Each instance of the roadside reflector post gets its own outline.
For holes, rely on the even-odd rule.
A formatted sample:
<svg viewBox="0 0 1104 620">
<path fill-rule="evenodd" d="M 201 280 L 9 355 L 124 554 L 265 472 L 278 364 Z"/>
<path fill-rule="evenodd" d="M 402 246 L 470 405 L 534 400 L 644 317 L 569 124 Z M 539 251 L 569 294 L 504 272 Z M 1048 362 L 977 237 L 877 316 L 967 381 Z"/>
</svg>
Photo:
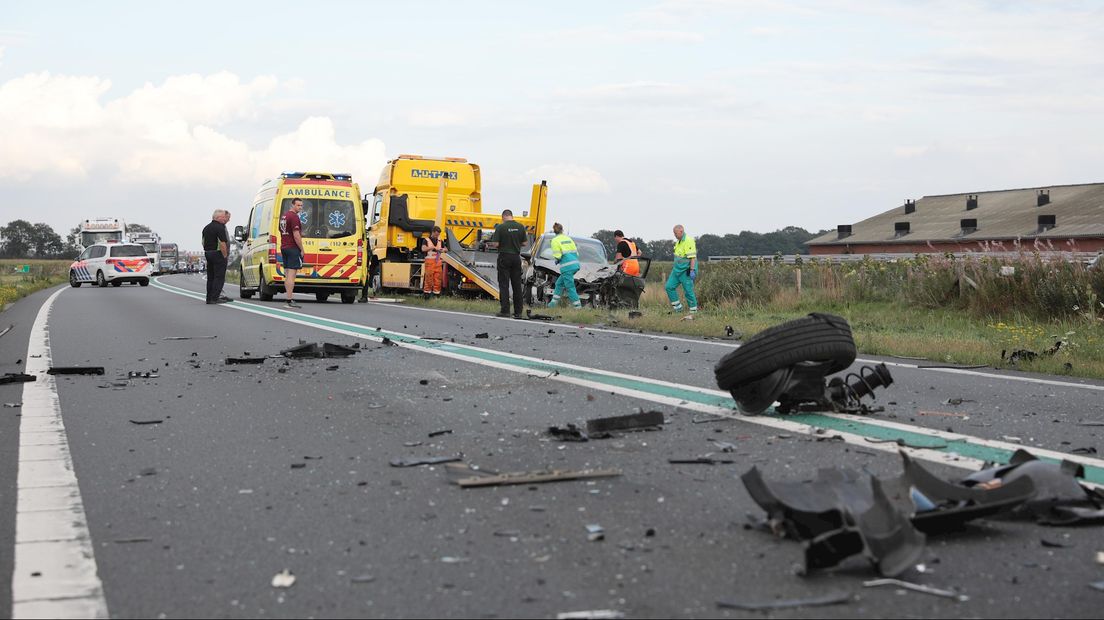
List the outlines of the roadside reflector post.
<svg viewBox="0 0 1104 620">
<path fill-rule="evenodd" d="M 798 295 L 800 298 L 802 291 L 802 270 L 800 267 L 795 269 L 795 273 L 796 289 Z"/>
</svg>

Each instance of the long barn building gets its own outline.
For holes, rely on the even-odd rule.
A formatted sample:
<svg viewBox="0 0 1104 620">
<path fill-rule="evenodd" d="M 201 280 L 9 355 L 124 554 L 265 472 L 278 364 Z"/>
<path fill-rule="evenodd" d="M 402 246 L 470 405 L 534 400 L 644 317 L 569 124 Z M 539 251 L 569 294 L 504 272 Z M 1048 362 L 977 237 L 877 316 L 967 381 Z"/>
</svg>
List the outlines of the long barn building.
<svg viewBox="0 0 1104 620">
<path fill-rule="evenodd" d="M 938 253 L 995 250 L 1011 251 L 1018 250 L 1097 252 L 1104 250 L 1104 183 L 1098 183 L 944 195 L 926 196 L 918 200 L 906 200 L 904 205 L 854 224 L 842 224 L 834 231 L 808 241 L 810 254 Z"/>
</svg>

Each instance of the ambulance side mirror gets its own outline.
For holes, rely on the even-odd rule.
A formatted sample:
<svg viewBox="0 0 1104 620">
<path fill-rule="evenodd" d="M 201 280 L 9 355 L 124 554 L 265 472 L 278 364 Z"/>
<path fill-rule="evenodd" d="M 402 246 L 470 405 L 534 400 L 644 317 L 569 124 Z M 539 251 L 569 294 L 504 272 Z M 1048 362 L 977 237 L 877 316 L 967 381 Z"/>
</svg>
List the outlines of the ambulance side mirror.
<svg viewBox="0 0 1104 620">
<path fill-rule="evenodd" d="M 239 225 L 235 227 L 233 236 L 235 240 L 240 242 L 245 240 L 245 231 L 244 227 Z"/>
</svg>

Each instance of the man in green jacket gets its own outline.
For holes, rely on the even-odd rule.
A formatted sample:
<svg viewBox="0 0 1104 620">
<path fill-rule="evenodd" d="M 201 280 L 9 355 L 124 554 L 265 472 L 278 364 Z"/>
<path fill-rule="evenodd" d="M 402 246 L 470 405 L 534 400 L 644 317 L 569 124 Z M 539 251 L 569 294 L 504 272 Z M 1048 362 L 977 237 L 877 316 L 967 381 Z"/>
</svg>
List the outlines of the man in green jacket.
<svg viewBox="0 0 1104 620">
<path fill-rule="evenodd" d="M 555 284 L 555 289 L 549 307 L 558 307 L 561 298 L 565 292 L 573 307 L 580 308 L 581 304 L 575 285 L 575 275 L 581 267 L 576 244 L 571 237 L 564 234 L 562 224 L 556 222 L 552 227 L 556 236 L 551 241 L 552 254 L 560 270 L 560 274 Z"/>
<path fill-rule="evenodd" d="M 665 287 L 668 297 L 675 312 L 683 312 L 683 306 L 678 293 L 678 288 L 682 286 L 690 313 L 697 313 L 698 305 L 694 290 L 694 281 L 697 275 L 697 260 L 696 245 L 694 239 L 686 234 L 683 225 L 676 225 L 673 230 L 676 241 L 674 247 L 674 265 Z"/>
</svg>

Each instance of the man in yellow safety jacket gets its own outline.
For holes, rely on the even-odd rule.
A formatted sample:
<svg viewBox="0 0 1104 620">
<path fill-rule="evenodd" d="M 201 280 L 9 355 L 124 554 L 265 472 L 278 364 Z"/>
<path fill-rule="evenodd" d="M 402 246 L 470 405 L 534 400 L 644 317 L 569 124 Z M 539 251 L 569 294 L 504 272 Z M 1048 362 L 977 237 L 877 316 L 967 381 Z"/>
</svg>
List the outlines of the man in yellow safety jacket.
<svg viewBox="0 0 1104 620">
<path fill-rule="evenodd" d="M 563 233 L 563 226 L 559 223 L 555 223 L 552 228 L 556 236 L 551 240 L 552 255 L 560 269 L 560 274 L 556 282 L 554 292 L 548 307 L 556 307 L 565 291 L 574 308 L 581 308 L 581 303 L 575 284 L 575 275 L 581 267 L 576 244 L 571 238 Z"/>
<path fill-rule="evenodd" d="M 683 225 L 676 225 L 673 230 L 676 241 L 674 247 L 674 266 L 665 287 L 670 302 L 674 311 L 680 313 L 683 309 L 683 305 L 679 297 L 678 288 L 682 286 L 690 313 L 696 313 L 698 309 L 697 299 L 694 292 L 694 281 L 697 275 L 697 261 L 696 244 L 693 238 L 686 234 Z"/>
</svg>

